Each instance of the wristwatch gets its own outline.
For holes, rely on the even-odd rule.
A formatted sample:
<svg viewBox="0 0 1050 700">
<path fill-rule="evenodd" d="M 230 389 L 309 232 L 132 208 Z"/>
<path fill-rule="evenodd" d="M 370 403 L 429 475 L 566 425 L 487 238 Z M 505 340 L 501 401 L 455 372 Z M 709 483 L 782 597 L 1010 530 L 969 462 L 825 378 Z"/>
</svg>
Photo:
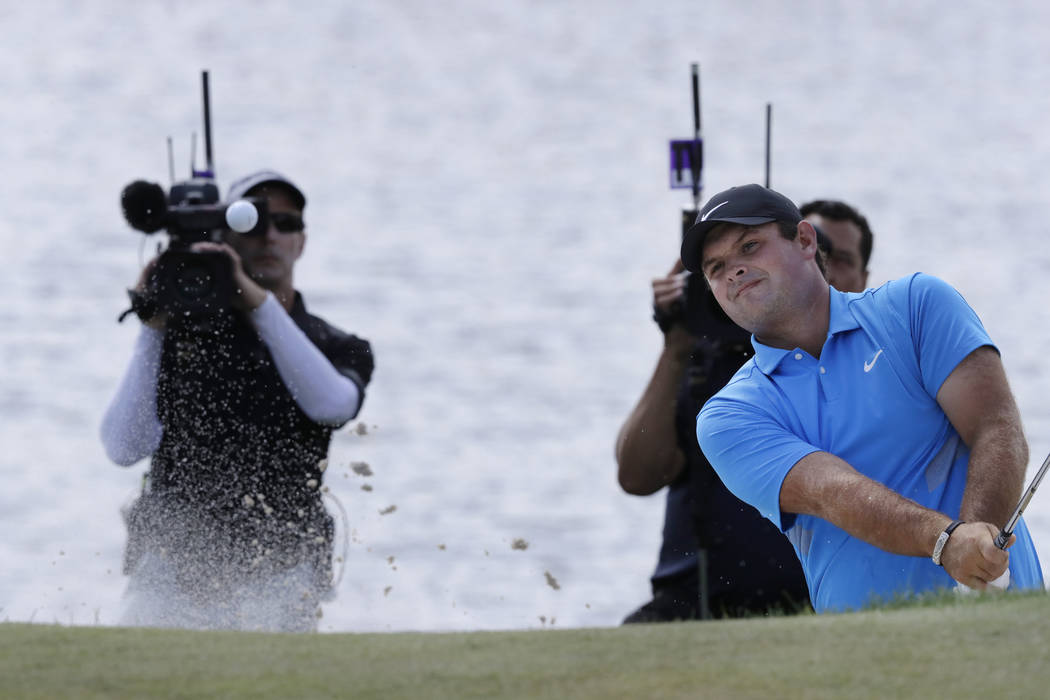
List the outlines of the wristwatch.
<svg viewBox="0 0 1050 700">
<path fill-rule="evenodd" d="M 934 546 L 931 558 L 934 564 L 942 566 L 941 560 L 941 556 L 944 548 L 951 535 L 956 528 L 965 521 L 955 520 L 950 523 L 938 537 Z"/>
</svg>

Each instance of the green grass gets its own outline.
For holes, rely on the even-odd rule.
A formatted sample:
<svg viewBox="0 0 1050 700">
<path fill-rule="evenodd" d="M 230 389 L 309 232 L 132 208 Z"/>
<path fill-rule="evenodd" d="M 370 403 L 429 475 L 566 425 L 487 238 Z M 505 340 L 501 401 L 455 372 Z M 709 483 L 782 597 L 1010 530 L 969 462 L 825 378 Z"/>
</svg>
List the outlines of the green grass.
<svg viewBox="0 0 1050 700">
<path fill-rule="evenodd" d="M 914 605 L 850 614 L 635 626 L 625 628 L 502 632 L 288 635 L 0 624 L 0 697 L 9 698 L 260 698 L 350 697 L 355 698 L 728 698 L 1045 697 L 1050 695 L 1050 596 L 1042 593 L 1010 596 L 938 597 Z"/>
</svg>

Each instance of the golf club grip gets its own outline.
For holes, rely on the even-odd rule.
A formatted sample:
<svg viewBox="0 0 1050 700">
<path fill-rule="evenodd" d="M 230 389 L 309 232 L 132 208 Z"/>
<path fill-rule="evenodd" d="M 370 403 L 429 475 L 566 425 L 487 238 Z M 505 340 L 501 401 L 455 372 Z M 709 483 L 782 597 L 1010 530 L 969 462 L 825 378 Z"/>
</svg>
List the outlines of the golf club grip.
<svg viewBox="0 0 1050 700">
<path fill-rule="evenodd" d="M 1006 550 L 1006 544 L 1010 537 L 1012 533 L 1009 533 L 1004 530 L 1001 530 L 994 540 L 994 543 L 996 547 L 1002 550 Z"/>
</svg>

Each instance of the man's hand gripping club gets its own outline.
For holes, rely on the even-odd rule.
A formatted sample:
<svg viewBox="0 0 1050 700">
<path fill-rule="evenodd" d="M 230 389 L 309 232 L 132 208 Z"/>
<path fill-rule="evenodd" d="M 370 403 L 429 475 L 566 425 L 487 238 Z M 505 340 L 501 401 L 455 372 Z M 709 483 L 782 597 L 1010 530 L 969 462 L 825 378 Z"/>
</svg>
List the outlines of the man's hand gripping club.
<svg viewBox="0 0 1050 700">
<path fill-rule="evenodd" d="M 941 564 L 950 576 L 963 586 L 978 590 L 984 590 L 989 586 L 995 589 L 1004 589 L 1009 582 L 1008 574 L 1009 556 L 1005 550 L 1014 544 L 1016 537 L 1010 533 L 1002 548 L 997 547 L 995 539 L 999 532 L 995 525 L 979 522 L 977 523 L 964 523 L 958 526 L 948 539 L 941 554 Z"/>
</svg>

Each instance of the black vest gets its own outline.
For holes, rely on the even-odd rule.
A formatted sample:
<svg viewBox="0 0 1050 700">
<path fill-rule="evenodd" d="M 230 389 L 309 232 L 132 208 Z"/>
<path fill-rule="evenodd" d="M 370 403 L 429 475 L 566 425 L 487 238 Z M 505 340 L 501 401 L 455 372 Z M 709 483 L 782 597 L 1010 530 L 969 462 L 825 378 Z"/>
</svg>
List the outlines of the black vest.
<svg viewBox="0 0 1050 700">
<path fill-rule="evenodd" d="M 173 319 L 168 322 L 158 377 L 157 414 L 163 428 L 161 443 L 153 455 L 147 491 L 140 500 L 136 515 L 151 544 L 180 554 L 197 569 L 211 559 L 216 565 L 265 570 L 281 569 L 307 560 L 325 572 L 329 569 L 334 526 L 322 503 L 322 474 L 333 428 L 315 423 L 301 410 L 282 381 L 271 356 L 248 319 L 241 314 L 229 311 L 206 319 Z M 369 343 L 344 333 L 306 312 L 298 293 L 290 316 L 314 344 L 344 373 L 357 383 L 362 393 L 373 369 Z"/>
</svg>

